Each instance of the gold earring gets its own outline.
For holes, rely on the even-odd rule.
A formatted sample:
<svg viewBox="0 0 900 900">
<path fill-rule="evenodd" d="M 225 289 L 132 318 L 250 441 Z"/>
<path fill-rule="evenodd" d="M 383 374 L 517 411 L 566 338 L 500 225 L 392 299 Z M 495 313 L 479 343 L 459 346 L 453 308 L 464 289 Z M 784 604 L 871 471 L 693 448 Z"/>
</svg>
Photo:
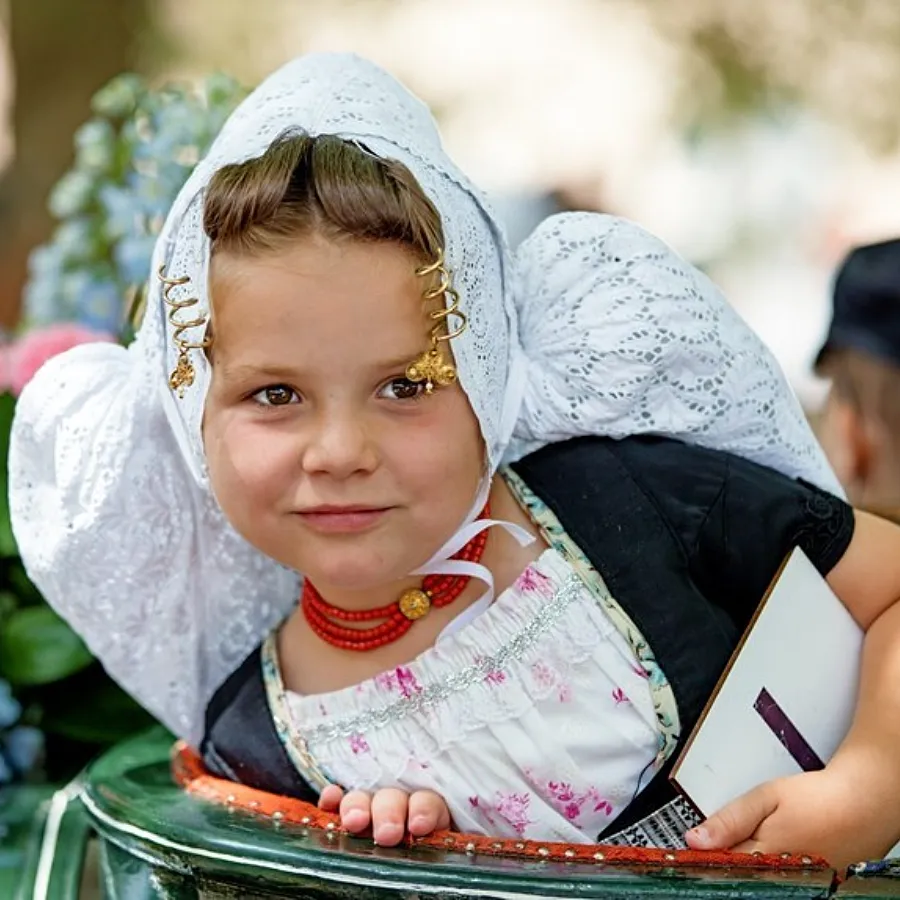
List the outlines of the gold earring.
<svg viewBox="0 0 900 900">
<path fill-rule="evenodd" d="M 439 344 L 448 342 L 462 334 L 467 328 L 467 317 L 459 308 L 459 295 L 452 286 L 450 274 L 444 263 L 444 254 L 441 250 L 435 263 L 416 269 L 416 275 L 422 277 L 437 274 L 441 277 L 438 285 L 423 292 L 423 299 L 426 303 L 439 298 L 444 298 L 444 305 L 441 309 L 430 312 L 429 316 L 436 323 L 429 333 L 431 346 L 407 366 L 406 377 L 414 383 L 424 382 L 427 395 L 433 393 L 435 386 L 448 386 L 457 380 L 457 371 L 453 364 L 445 360 Z M 448 320 L 452 315 L 460 321 L 457 327 L 451 330 Z"/>
<path fill-rule="evenodd" d="M 204 350 L 211 344 L 209 338 L 205 337 L 199 342 L 189 340 L 183 336 L 188 329 L 207 325 L 207 315 L 188 320 L 177 319 L 177 314 L 196 305 L 200 301 L 195 296 L 180 300 L 172 298 L 171 293 L 174 288 L 190 283 L 190 277 L 167 278 L 165 274 L 165 265 L 158 270 L 158 277 L 164 286 L 163 299 L 169 310 L 167 318 L 173 329 L 173 343 L 179 351 L 175 368 L 169 376 L 169 387 L 178 395 L 179 399 L 183 399 L 185 389 L 194 383 L 196 373 L 189 354 L 191 350 Z"/>
</svg>

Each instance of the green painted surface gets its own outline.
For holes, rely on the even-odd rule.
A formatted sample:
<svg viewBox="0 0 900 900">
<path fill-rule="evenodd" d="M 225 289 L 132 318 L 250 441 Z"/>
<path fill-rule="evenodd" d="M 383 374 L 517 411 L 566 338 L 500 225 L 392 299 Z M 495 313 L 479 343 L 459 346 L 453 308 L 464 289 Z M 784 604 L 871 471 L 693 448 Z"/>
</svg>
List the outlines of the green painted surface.
<svg viewBox="0 0 900 900">
<path fill-rule="evenodd" d="M 53 789 L 46 787 L 5 788 L 0 794 L 0 897 L 4 900 L 29 898 L 32 893 L 33 879 L 39 853 L 48 801 Z"/>
<path fill-rule="evenodd" d="M 486 896 L 525 897 L 650 897 L 673 898 L 710 897 L 828 897 L 833 879 L 829 871 L 779 872 L 711 869 L 639 869 L 484 858 L 423 848 L 398 850 L 375 847 L 368 841 L 285 825 L 190 798 L 171 784 L 168 768 L 169 737 L 160 732 L 118 747 L 91 768 L 85 800 L 100 833 L 108 844 L 104 876 L 116 900 L 136 898 L 298 897 L 373 900 L 390 897 L 451 896 L 458 898 Z"/>
<path fill-rule="evenodd" d="M 170 780 L 168 759 L 172 739 L 161 730 L 115 748 L 91 767 L 84 782 L 83 802 L 76 800 L 62 808 L 46 900 L 76 900 L 89 825 L 100 839 L 100 878 L 106 900 L 266 900 L 292 898 L 360 900 L 499 897 L 506 898 L 733 898 L 857 898 L 900 897 L 900 880 L 852 878 L 835 889 L 833 872 L 697 868 L 648 869 L 498 859 L 420 848 L 409 850 L 377 848 L 370 841 L 285 825 L 187 797 Z M 45 838 L 49 791 L 19 788 L 0 809 L 0 821 L 9 828 L 0 848 L 0 900 L 31 900 L 39 849 Z"/>
</svg>

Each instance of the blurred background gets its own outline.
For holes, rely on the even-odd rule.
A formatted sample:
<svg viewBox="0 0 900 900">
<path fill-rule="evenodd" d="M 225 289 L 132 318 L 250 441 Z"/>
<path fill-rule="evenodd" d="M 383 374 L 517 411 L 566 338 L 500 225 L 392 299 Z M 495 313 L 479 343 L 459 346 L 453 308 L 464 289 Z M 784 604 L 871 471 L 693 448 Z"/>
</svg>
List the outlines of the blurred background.
<svg viewBox="0 0 900 900">
<path fill-rule="evenodd" d="M 851 246 L 900 235 L 900 2 L 889 0 L 375 0 L 0 0 L 0 787 L 8 781 L 59 781 L 74 774 L 90 755 L 147 725 L 148 717 L 111 682 L 77 636 L 44 602 L 25 574 L 10 527 L 4 464 L 16 396 L 32 371 L 47 357 L 85 339 L 128 339 L 128 309 L 140 296 L 155 235 L 178 188 L 242 93 L 283 62 L 307 50 L 353 50 L 391 70 L 434 109 L 452 157 L 497 202 L 515 244 L 546 214 L 564 209 L 593 209 L 633 218 L 708 272 L 773 350 L 811 416 L 823 402 L 827 388 L 810 370 L 829 320 L 832 273 Z M 895 433 L 885 465 L 900 474 L 900 408 Z M 898 396 L 900 349 L 894 348 L 886 392 Z M 879 500 L 900 522 L 900 502 Z"/>
<path fill-rule="evenodd" d="M 541 216 L 557 208 L 597 208 L 635 219 L 708 271 L 777 354 L 806 406 L 814 409 L 823 390 L 810 373 L 810 361 L 827 323 L 829 277 L 848 245 L 900 234 L 900 109 L 896 88 L 900 74 L 900 5 L 889 0 L 700 0 L 331 0 L 189 0 L 5 0 L 2 9 L 0 240 L 0 325 L 10 330 L 20 317 L 28 253 L 52 232 L 46 196 L 73 161 L 73 133 L 91 114 L 90 97 L 111 78 L 125 71 L 141 73 L 152 83 L 195 81 L 220 70 L 251 86 L 276 66 L 304 50 L 349 49 L 370 57 L 395 73 L 434 107 L 452 156 L 501 206 L 515 241 Z"/>
</svg>

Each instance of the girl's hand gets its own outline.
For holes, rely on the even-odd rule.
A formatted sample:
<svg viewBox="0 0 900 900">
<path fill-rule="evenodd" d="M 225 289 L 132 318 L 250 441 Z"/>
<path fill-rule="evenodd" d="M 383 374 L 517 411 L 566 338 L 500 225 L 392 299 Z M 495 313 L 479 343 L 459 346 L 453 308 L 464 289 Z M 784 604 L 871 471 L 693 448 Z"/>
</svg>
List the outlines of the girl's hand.
<svg viewBox="0 0 900 900">
<path fill-rule="evenodd" d="M 342 826 L 349 832 L 355 834 L 363 832 L 371 825 L 375 843 L 384 846 L 393 846 L 399 844 L 407 831 L 413 836 L 423 837 L 433 832 L 450 828 L 451 819 L 447 805 L 439 795 L 431 791 L 416 791 L 411 794 L 395 789 L 381 789 L 373 795 L 357 790 L 346 793 L 337 785 L 330 785 L 321 792 L 318 805 L 320 809 L 329 812 L 339 812 Z"/>
<path fill-rule="evenodd" d="M 837 871 L 842 872 L 852 863 L 882 857 L 900 837 L 900 803 L 885 793 L 868 789 L 868 780 L 851 781 L 826 770 L 801 774 L 768 782 L 736 799 L 685 836 L 691 849 L 749 852 L 806 854 L 824 857 Z"/>
</svg>

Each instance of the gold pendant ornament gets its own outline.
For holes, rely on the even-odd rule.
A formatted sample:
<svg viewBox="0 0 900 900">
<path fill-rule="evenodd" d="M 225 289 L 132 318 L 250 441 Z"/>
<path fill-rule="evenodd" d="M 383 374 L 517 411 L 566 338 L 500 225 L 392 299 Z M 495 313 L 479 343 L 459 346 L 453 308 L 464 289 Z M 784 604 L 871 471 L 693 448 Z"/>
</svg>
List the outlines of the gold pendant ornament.
<svg viewBox="0 0 900 900">
<path fill-rule="evenodd" d="M 433 394 L 435 387 L 452 385 L 457 379 L 456 367 L 444 357 L 440 349 L 441 343 L 447 343 L 464 332 L 467 326 L 467 317 L 459 308 L 459 294 L 453 289 L 449 271 L 445 266 L 443 249 L 435 262 L 416 270 L 416 276 L 423 277 L 438 275 L 439 280 L 436 286 L 428 288 L 422 295 L 426 303 L 443 298 L 444 308 L 429 312 L 429 318 L 435 322 L 429 333 L 431 346 L 408 365 L 405 375 L 412 383 L 425 383 L 425 394 Z M 451 316 L 458 320 L 457 328 L 453 329 L 448 322 Z"/>
<path fill-rule="evenodd" d="M 425 382 L 425 390 L 427 394 L 433 393 L 434 385 L 447 386 L 454 383 L 457 377 L 456 368 L 451 364 L 446 362 L 436 347 L 424 352 L 406 368 L 406 378 L 415 383 Z"/>
<path fill-rule="evenodd" d="M 398 600 L 398 606 L 402 614 L 409 620 L 414 621 L 423 617 L 428 613 L 431 607 L 431 601 L 427 593 L 420 589 L 410 589 L 401 594 Z"/>
<path fill-rule="evenodd" d="M 176 318 L 179 312 L 193 307 L 199 303 L 199 298 L 193 297 L 179 300 L 172 297 L 171 293 L 174 288 L 190 283 L 189 277 L 168 278 L 165 274 L 165 266 L 161 266 L 158 272 L 158 277 L 163 286 L 163 301 L 169 309 L 167 318 L 173 329 L 173 343 L 178 350 L 176 365 L 169 377 L 169 387 L 178 395 L 179 399 L 183 399 L 185 389 L 194 383 L 196 372 L 189 355 L 190 350 L 205 350 L 210 344 L 210 339 L 206 336 L 200 341 L 190 341 L 184 337 L 184 332 L 190 329 L 207 325 L 207 316 L 203 315 L 189 320 L 183 320 Z"/>
</svg>

